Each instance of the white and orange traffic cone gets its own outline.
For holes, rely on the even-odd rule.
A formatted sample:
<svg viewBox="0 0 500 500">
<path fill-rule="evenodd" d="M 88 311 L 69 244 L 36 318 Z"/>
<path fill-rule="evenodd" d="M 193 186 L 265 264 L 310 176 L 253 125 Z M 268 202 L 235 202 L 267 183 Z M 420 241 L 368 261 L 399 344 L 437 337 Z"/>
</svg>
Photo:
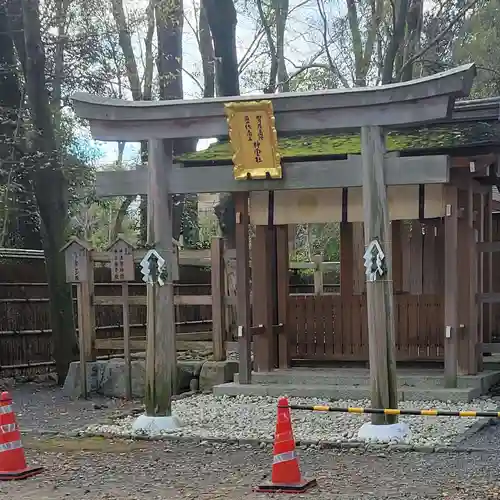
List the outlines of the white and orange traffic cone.
<svg viewBox="0 0 500 500">
<path fill-rule="evenodd" d="M 25 479 L 42 472 L 43 467 L 27 467 L 24 451 L 21 440 L 21 436 L 12 407 L 12 396 L 7 392 L 0 393 L 0 481 L 17 480 Z"/>
<path fill-rule="evenodd" d="M 300 471 L 293 433 L 288 399 L 283 397 L 278 400 L 278 408 L 276 429 L 274 446 L 273 451 L 273 459 L 271 483 L 258 486 L 254 491 L 261 492 L 267 492 L 300 493 L 304 492 L 311 487 L 316 485 L 316 479 L 308 480 L 303 478 Z"/>
</svg>

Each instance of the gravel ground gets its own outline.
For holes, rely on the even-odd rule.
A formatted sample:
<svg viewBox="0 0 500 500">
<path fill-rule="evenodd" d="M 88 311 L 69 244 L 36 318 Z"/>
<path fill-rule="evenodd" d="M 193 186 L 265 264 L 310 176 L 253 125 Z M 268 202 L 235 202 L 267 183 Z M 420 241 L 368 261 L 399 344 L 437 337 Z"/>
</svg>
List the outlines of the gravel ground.
<svg viewBox="0 0 500 500">
<path fill-rule="evenodd" d="M 40 441 L 25 439 L 29 464 L 42 464 L 47 470 L 40 476 L 16 483 L 0 483 L 0 498 L 11 500 L 60 500 L 68 498 L 75 500 L 164 500 L 187 499 L 213 500 L 220 499 L 234 500 L 239 499 L 254 500 L 271 497 L 252 492 L 252 487 L 265 481 L 270 471 L 270 451 L 240 448 L 224 445 L 206 446 L 193 446 L 185 443 L 145 442 L 130 443 L 121 441 L 95 440 L 83 440 L 59 441 L 53 438 Z M 308 449 L 299 451 L 303 475 L 318 479 L 318 487 L 300 498 L 320 500 L 333 499 L 351 500 L 368 499 L 407 499 L 492 500 L 500 498 L 499 491 L 500 464 L 496 453 L 449 454 L 391 453 L 363 454 L 356 450 L 338 452 L 331 450 Z"/>
<path fill-rule="evenodd" d="M 274 433 L 276 417 L 276 399 L 268 397 L 254 397 L 244 396 L 234 397 L 206 395 L 198 395 L 173 402 L 173 411 L 184 425 L 172 434 L 205 438 L 258 439 L 272 439 Z M 360 415 L 303 411 L 292 411 L 294 433 L 297 440 L 341 442 L 348 441 L 358 441 L 357 432 L 364 421 L 369 421 L 369 415 Z M 406 442 L 413 445 L 424 446 L 451 445 L 461 439 L 466 431 L 480 419 L 471 418 L 402 416 L 399 421 L 408 423 L 411 434 Z M 408 401 L 399 403 L 401 408 L 436 408 L 452 410 L 469 409 L 497 411 L 498 402 L 487 399 L 481 399 L 466 405 L 431 401 Z M 87 431 L 93 433 L 102 433 L 125 437 L 133 437 L 132 427 L 135 417 L 119 418 L 114 424 L 92 424 L 87 427 Z M 349 400 L 332 402 L 316 399 L 290 398 L 290 403 L 303 405 L 326 404 L 343 407 L 366 407 L 370 405 L 368 400 Z"/>
<path fill-rule="evenodd" d="M 46 469 L 42 475 L 20 482 L 0 484 L 0 498 L 10 500 L 130 500 L 223 499 L 227 500 L 269 498 L 265 495 L 252 493 L 252 487 L 263 482 L 271 470 L 271 452 L 268 446 L 260 449 L 234 445 L 115 440 L 95 438 L 73 439 L 56 436 L 40 436 L 25 432 L 23 440 L 29 465 L 42 465 Z M 491 500 L 500 499 L 500 461 L 497 456 L 500 445 L 500 424 L 486 428 L 467 439 L 467 445 L 473 447 L 489 447 L 491 451 L 468 453 L 406 453 L 390 451 L 323 450 L 312 447 L 299 450 L 302 473 L 318 479 L 318 487 L 300 498 L 353 500 L 366 499 L 408 499 Z M 99 398 L 88 401 L 70 401 L 63 397 L 59 388 L 28 384 L 12 389 L 21 429 L 63 431 L 75 430 L 90 422 L 98 422 L 135 405 Z M 200 396 L 176 402 L 176 407 L 182 404 L 194 408 L 192 412 L 208 429 L 216 417 L 208 409 L 209 396 Z M 221 399 L 220 404 L 224 406 L 232 419 L 240 418 L 240 429 L 252 424 L 252 401 L 239 402 L 248 413 L 235 412 L 234 403 Z M 275 401 L 270 400 L 267 420 L 261 416 L 257 421 L 272 430 L 275 418 Z M 300 428 L 316 432 L 315 427 L 334 415 L 316 413 L 318 420 Z M 339 423 L 329 421 L 330 430 Z M 360 417 L 345 415 L 359 422 Z M 295 428 L 302 426 L 297 420 Z"/>
<path fill-rule="evenodd" d="M 98 423 L 117 414 L 137 406 L 137 403 L 126 402 L 122 400 L 93 396 L 92 400 L 71 400 L 63 395 L 61 388 L 53 384 L 41 383 L 43 384 L 34 383 L 20 384 L 13 387 L 5 387 L 0 383 L 0 391 L 7 390 L 11 393 L 18 422 L 23 432 L 53 431 L 62 433 L 75 431 L 94 423 Z"/>
</svg>

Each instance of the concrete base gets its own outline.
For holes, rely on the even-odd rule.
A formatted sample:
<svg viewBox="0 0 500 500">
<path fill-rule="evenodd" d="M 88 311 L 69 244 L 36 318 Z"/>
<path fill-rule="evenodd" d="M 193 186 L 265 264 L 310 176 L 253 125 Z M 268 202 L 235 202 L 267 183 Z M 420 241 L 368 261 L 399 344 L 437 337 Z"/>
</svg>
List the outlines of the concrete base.
<svg viewBox="0 0 500 500">
<path fill-rule="evenodd" d="M 210 391 L 214 386 L 228 382 L 233 380 L 235 375 L 238 371 L 239 365 L 237 361 L 224 361 L 220 362 L 214 361 L 208 361 L 202 364 L 199 380 L 199 389 L 202 391 Z"/>
<path fill-rule="evenodd" d="M 371 395 L 368 369 L 344 368 L 320 369 L 296 368 L 283 370 L 276 370 L 272 372 L 257 372 L 252 374 L 252 384 L 245 385 L 239 384 L 237 373 L 235 377 L 235 382 L 217 385 L 213 389 L 214 394 L 231 396 L 244 395 L 266 396 L 277 397 L 284 395 L 300 397 L 314 397 L 336 399 L 370 399 Z M 399 369 L 398 374 L 398 397 L 400 401 L 431 400 L 461 402 L 467 403 L 487 392 L 491 386 L 500 381 L 500 371 L 486 371 L 474 376 L 458 376 L 458 388 L 444 388 L 444 377 L 442 371 L 429 369 L 415 369 L 411 370 Z"/>
<path fill-rule="evenodd" d="M 376 443 L 396 443 L 407 442 L 411 437 L 411 433 L 407 424 L 403 423 L 399 423 L 388 425 L 374 425 L 370 423 L 363 424 L 358 432 L 358 437 L 359 441 L 362 441 Z"/>
<path fill-rule="evenodd" d="M 180 428 L 182 424 L 176 416 L 152 416 L 142 415 L 137 418 L 132 427 L 133 432 L 136 434 L 146 435 L 152 437 L 158 436 L 165 433 L 172 432 Z"/>
<path fill-rule="evenodd" d="M 193 386 L 198 387 L 198 381 L 202 390 L 211 390 L 214 385 L 219 384 L 233 380 L 234 374 L 238 368 L 238 363 L 234 361 L 217 362 L 209 361 L 190 360 L 190 361 L 177 361 L 179 393 L 192 390 Z M 126 396 L 126 380 L 125 363 L 123 359 L 115 358 L 108 360 L 102 360 L 87 363 L 87 387 L 90 393 L 95 393 L 110 397 L 122 398 Z M 134 359 L 131 364 L 132 382 L 132 397 L 137 398 L 143 398 L 145 389 L 145 359 Z M 63 389 L 66 396 L 77 399 L 81 394 L 80 385 L 80 362 L 73 362 L 70 366 Z"/>
<path fill-rule="evenodd" d="M 291 397 L 311 397 L 335 399 L 350 399 L 355 400 L 371 398 L 371 391 L 369 386 L 355 386 L 315 385 L 271 384 L 267 385 L 259 384 L 250 384 L 246 385 L 234 383 L 228 383 L 214 386 L 213 391 L 214 395 L 239 396 L 237 395 L 279 397 L 285 395 Z M 477 388 L 465 389 L 424 389 L 407 388 L 398 390 L 398 399 L 402 401 L 431 400 L 461 402 L 467 403 L 481 395 L 481 390 Z"/>
</svg>

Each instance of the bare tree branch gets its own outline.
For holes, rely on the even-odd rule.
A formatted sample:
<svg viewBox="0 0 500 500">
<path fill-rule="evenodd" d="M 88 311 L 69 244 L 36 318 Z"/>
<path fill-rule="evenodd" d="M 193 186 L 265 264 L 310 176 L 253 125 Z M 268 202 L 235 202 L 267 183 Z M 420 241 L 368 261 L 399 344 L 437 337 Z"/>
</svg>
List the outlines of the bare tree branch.
<svg viewBox="0 0 500 500">
<path fill-rule="evenodd" d="M 479 2 L 479 0 L 472 0 L 461 8 L 457 14 L 453 18 L 445 29 L 444 29 L 437 35 L 424 47 L 413 56 L 408 59 L 401 67 L 398 75 L 398 79 L 400 78 L 404 71 L 406 67 L 416 61 L 429 50 L 441 41 L 446 35 L 463 16 Z"/>
<path fill-rule="evenodd" d="M 330 41 L 328 35 L 328 22 L 323 2 L 323 0 L 317 0 L 317 4 L 323 24 L 322 35 L 324 47 L 324 51 L 327 57 L 328 62 L 330 66 L 330 69 L 335 76 L 337 76 L 344 87 L 349 88 L 350 86 L 347 80 L 341 73 L 337 66 L 334 62 L 329 48 Z"/>
</svg>

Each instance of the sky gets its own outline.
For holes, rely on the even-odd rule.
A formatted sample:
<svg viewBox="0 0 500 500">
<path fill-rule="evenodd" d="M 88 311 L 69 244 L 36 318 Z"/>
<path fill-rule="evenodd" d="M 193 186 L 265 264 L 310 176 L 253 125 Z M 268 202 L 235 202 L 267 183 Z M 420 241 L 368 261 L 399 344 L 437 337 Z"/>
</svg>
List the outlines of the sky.
<svg viewBox="0 0 500 500">
<path fill-rule="evenodd" d="M 315 18 L 317 18 L 316 4 L 315 0 L 290 0 L 290 8 L 292 12 L 287 26 L 286 55 L 289 60 L 298 63 L 306 60 L 318 50 L 318 46 L 311 36 L 312 31 L 319 32 L 315 26 Z M 201 59 L 193 32 L 196 25 L 194 13 L 197 8 L 198 0 L 185 0 L 185 9 L 186 21 L 184 25 L 183 51 L 184 65 L 186 71 L 183 75 L 184 99 L 199 99 L 201 95 L 199 84 L 194 81 L 192 76 L 200 76 L 201 68 Z M 255 22 L 250 18 L 257 13 L 248 15 L 239 15 L 237 29 L 237 49 L 239 61 L 243 58 L 255 37 Z M 100 165 L 109 165 L 116 161 L 118 150 L 118 143 L 94 141 L 102 155 L 99 161 Z M 134 161 L 138 157 L 139 143 L 126 143 L 123 159 L 127 162 Z M 142 3 L 147 4 L 142 0 L 125 0 L 124 5 L 139 8 Z M 198 142 L 198 150 L 207 148 L 214 140 L 203 139 Z M 253 89 L 243 89 L 242 93 L 252 94 L 259 93 Z M 139 53 L 139 34 L 135 41 L 136 46 Z M 238 4 L 243 5 L 246 0 L 237 0 Z M 337 4 L 337 10 L 342 8 Z"/>
</svg>

